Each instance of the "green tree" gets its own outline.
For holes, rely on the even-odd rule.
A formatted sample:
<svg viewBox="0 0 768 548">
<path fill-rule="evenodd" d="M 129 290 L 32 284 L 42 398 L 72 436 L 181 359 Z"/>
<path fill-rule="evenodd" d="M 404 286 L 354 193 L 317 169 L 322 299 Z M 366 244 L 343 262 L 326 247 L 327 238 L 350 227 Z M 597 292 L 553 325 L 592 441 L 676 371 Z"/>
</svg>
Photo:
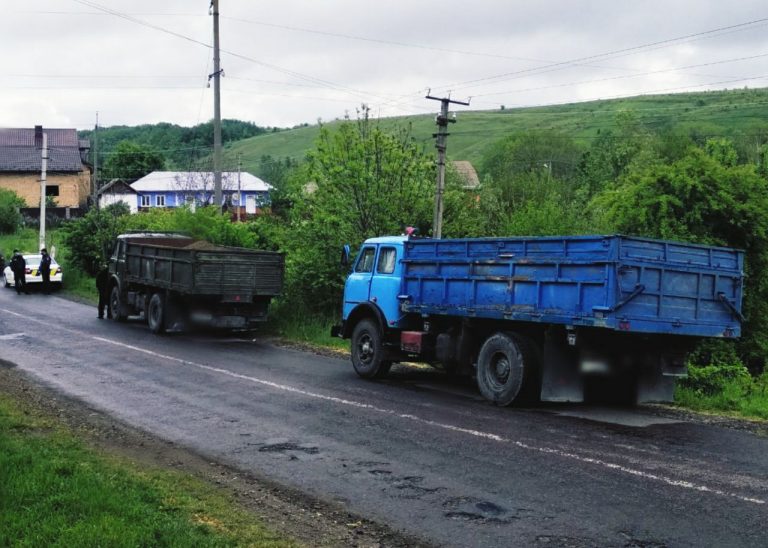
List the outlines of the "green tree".
<svg viewBox="0 0 768 548">
<path fill-rule="evenodd" d="M 0 189 L 0 232 L 5 234 L 14 233 L 21 225 L 23 217 L 18 209 L 26 205 L 23 199 L 13 191 L 4 189 Z"/>
<path fill-rule="evenodd" d="M 103 170 L 101 175 L 104 180 L 119 178 L 129 181 L 134 181 L 153 171 L 165 169 L 165 157 L 148 146 L 129 141 L 122 141 L 115 148 L 104 163 Z"/>
<path fill-rule="evenodd" d="M 408 129 L 385 131 L 369 118 L 364 108 L 358 121 L 344 121 L 333 130 L 322 128 L 314 149 L 308 156 L 306 164 L 294 172 L 290 183 L 292 207 L 283 247 L 287 254 L 287 274 L 289 298 L 309 309 L 324 312 L 337 309 L 343 285 L 343 274 L 337 262 L 342 244 L 349 243 L 356 247 L 365 239 L 374 236 L 401 233 L 406 225 L 418 226 L 425 235 L 431 228 L 434 164 L 414 142 Z"/>
<path fill-rule="evenodd" d="M 733 165 L 731 153 L 720 154 L 728 150 L 727 143 L 720 142 L 705 149 L 692 147 L 684 158 L 669 164 L 658 161 L 646 164 L 635 164 L 632 170 L 624 175 L 616 185 L 595 198 L 590 206 L 611 230 L 644 236 L 734 247 L 746 250 L 746 285 L 744 295 L 744 312 L 747 319 L 741 349 L 747 358 L 763 360 L 768 353 L 768 279 L 764 274 L 768 265 L 768 181 L 758 174 L 754 165 Z"/>
<path fill-rule="evenodd" d="M 128 206 L 120 202 L 101 209 L 92 209 L 82 218 L 72 220 L 62 225 L 63 241 L 69 251 L 69 262 L 76 268 L 93 276 L 98 272 L 100 265 L 104 263 L 111 254 L 116 237 L 124 231 L 130 212 Z"/>
</svg>

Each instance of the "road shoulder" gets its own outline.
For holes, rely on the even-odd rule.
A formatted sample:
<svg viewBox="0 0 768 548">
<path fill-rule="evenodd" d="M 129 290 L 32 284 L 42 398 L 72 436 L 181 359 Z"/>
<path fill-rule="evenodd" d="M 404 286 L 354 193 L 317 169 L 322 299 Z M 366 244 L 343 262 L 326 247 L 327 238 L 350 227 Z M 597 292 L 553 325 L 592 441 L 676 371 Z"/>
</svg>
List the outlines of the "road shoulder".
<svg viewBox="0 0 768 548">
<path fill-rule="evenodd" d="M 385 547 L 429 546 L 429 544 L 348 512 L 338 505 L 320 500 L 295 490 L 284 487 L 266 478 L 211 461 L 187 449 L 130 426 L 76 399 L 68 397 L 39 384 L 9 363 L 0 360 L 0 393 L 22 400 L 44 414 L 55 417 L 88 445 L 107 454 L 129 459 L 141 465 L 187 473 L 230 493 L 238 505 L 251 512 L 275 532 L 294 538 L 303 545 L 322 546 Z"/>
</svg>

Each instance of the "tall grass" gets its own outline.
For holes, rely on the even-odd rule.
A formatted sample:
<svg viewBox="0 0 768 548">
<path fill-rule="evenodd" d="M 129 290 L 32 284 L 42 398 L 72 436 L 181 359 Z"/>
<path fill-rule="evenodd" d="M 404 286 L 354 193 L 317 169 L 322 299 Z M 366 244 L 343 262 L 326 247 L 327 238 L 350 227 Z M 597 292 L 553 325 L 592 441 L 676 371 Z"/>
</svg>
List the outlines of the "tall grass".
<svg viewBox="0 0 768 548">
<path fill-rule="evenodd" d="M 748 376 L 724 379 L 715 390 L 705 390 L 688 386 L 683 382 L 678 384 L 675 394 L 675 402 L 682 407 L 700 411 L 724 413 L 743 417 L 768 420 L 768 372 L 764 372 L 760 377 L 755 378 Z"/>
<path fill-rule="evenodd" d="M 267 332 L 292 341 L 305 343 L 316 346 L 343 349 L 347 349 L 350 342 L 330 335 L 332 326 L 338 322 L 338 318 L 328 315 L 308 314 L 296 306 L 278 300 L 274 302 L 270 308 L 270 319 L 266 328 Z"/>
</svg>

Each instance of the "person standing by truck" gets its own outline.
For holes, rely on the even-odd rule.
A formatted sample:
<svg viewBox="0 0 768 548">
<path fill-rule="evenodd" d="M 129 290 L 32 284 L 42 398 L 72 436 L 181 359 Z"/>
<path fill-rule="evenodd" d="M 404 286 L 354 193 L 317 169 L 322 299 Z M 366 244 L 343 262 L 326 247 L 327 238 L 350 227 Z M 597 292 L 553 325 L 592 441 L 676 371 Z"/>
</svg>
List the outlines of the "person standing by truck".
<svg viewBox="0 0 768 548">
<path fill-rule="evenodd" d="M 21 294 L 22 291 L 28 295 L 28 291 L 26 285 L 26 262 L 23 256 L 18 249 L 15 249 L 10 264 L 11 269 L 14 275 L 14 284 L 17 294 Z"/>
<path fill-rule="evenodd" d="M 107 316 L 110 320 L 112 317 L 111 309 L 109 301 L 109 272 L 107 264 L 103 264 L 96 276 L 96 287 L 99 295 L 98 308 L 98 319 L 104 319 L 104 311 L 106 307 Z"/>
<path fill-rule="evenodd" d="M 46 296 L 50 294 L 50 280 L 51 258 L 48 253 L 46 248 L 41 248 L 41 259 L 39 269 L 42 279 L 42 284 L 43 292 Z"/>
</svg>

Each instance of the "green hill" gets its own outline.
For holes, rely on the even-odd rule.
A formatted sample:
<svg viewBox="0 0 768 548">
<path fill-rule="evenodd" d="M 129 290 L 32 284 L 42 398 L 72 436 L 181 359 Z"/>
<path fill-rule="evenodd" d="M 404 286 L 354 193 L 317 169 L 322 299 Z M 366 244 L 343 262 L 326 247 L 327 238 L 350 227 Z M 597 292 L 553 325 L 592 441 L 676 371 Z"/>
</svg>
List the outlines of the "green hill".
<svg viewBox="0 0 768 548">
<path fill-rule="evenodd" d="M 616 127 L 616 116 L 623 111 L 631 111 L 643 125 L 653 130 L 676 129 L 701 136 L 731 136 L 757 130 L 768 131 L 766 116 L 768 104 L 768 89 L 742 89 L 736 90 L 644 96 L 540 107 L 486 111 L 457 110 L 457 122 L 449 127 L 448 155 L 451 159 L 478 162 L 489 145 L 508 135 L 533 129 L 550 129 L 569 135 L 577 141 L 587 144 L 602 132 Z M 244 170 L 259 173 L 262 155 L 268 155 L 277 158 L 301 159 L 312 147 L 319 130 L 316 125 L 255 136 L 228 144 L 225 150 L 226 164 L 234 165 L 237 157 L 241 156 Z M 435 131 L 434 114 L 381 119 L 382 126 L 411 125 L 414 138 L 429 150 L 434 146 L 432 135 Z M 332 127 L 340 122 L 334 121 L 326 125 Z"/>
</svg>

